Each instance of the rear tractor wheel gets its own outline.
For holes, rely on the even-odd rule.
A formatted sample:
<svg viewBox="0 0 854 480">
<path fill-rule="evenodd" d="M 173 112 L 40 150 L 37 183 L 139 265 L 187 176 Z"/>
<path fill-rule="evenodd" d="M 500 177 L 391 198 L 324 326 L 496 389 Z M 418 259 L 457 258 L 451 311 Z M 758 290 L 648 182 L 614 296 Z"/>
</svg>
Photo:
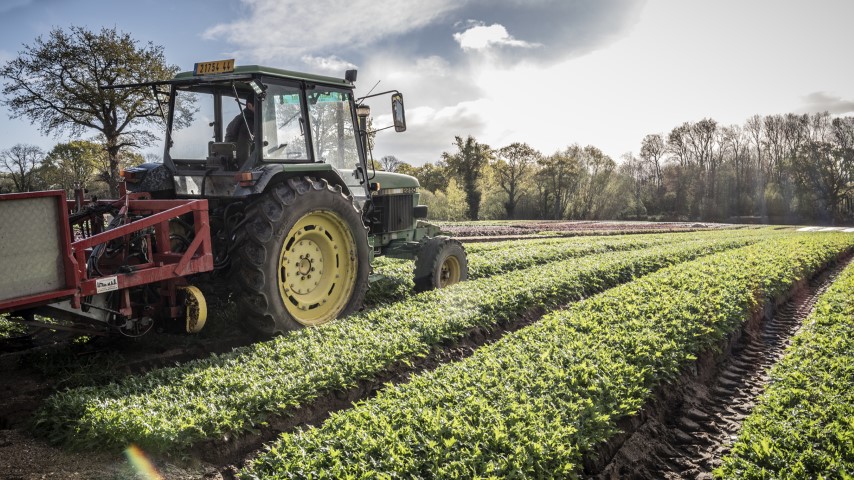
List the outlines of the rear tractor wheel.
<svg viewBox="0 0 854 480">
<path fill-rule="evenodd" d="M 466 254 L 461 242 L 446 236 L 436 236 L 423 241 L 415 262 L 414 281 L 416 291 L 424 291 L 436 288 L 443 288 L 468 279 L 468 267 Z"/>
<path fill-rule="evenodd" d="M 332 187 L 326 181 L 305 177 L 278 184 L 259 198 L 246 212 L 248 220 L 237 238 L 236 274 L 240 288 L 238 303 L 246 308 L 250 326 L 264 334 L 272 334 L 325 323 L 361 308 L 368 281 L 370 266 L 367 233 L 359 211 L 350 199 L 342 194 L 340 187 Z"/>
</svg>

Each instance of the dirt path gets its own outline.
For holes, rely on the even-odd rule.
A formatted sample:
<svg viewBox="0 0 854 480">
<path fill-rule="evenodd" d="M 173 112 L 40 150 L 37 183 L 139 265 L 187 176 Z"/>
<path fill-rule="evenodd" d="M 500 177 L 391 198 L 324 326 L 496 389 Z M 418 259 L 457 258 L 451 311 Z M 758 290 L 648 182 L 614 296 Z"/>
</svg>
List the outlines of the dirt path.
<svg viewBox="0 0 854 480">
<path fill-rule="evenodd" d="M 713 479 L 712 471 L 720 465 L 722 457 L 728 453 L 745 417 L 749 414 L 768 382 L 768 369 L 780 359 L 791 338 L 800 328 L 804 320 L 813 309 L 817 298 L 829 287 L 850 259 L 827 270 L 812 280 L 803 288 L 797 289 L 789 300 L 777 308 L 771 317 L 759 322 L 756 328 L 748 327 L 729 355 L 712 367 L 717 371 L 709 376 L 697 371 L 695 375 L 683 375 L 683 381 L 678 385 L 670 387 L 672 394 L 659 396 L 657 404 L 648 409 L 645 420 L 617 451 L 610 463 L 601 471 L 590 476 L 601 479 Z"/>
</svg>

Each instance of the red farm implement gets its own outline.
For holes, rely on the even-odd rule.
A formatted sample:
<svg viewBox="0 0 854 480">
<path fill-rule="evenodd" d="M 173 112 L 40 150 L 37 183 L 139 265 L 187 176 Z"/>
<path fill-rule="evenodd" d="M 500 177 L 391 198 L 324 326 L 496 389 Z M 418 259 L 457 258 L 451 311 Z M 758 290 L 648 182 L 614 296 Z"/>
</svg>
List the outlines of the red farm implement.
<svg viewBox="0 0 854 480">
<path fill-rule="evenodd" d="M 153 200 L 148 193 L 124 193 L 119 200 L 84 201 L 81 194 L 76 201 L 67 201 L 64 191 L 37 192 L 0 195 L 0 267 L 4 273 L 0 278 L 0 311 L 31 325 L 101 334 L 119 333 L 135 336 L 147 333 L 157 319 L 182 321 L 187 332 L 199 331 L 206 317 L 205 301 L 199 290 L 188 283 L 187 276 L 213 270 L 207 200 Z M 55 319 L 60 323 L 45 324 L 40 317 Z"/>
</svg>

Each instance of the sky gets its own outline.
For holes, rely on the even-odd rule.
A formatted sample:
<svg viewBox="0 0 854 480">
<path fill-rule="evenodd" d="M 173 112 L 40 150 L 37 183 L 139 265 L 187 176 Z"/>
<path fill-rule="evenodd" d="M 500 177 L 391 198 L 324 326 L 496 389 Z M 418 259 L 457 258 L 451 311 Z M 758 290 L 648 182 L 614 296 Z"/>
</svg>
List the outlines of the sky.
<svg viewBox="0 0 854 480">
<path fill-rule="evenodd" d="M 376 137 L 375 159 L 388 154 L 414 165 L 440 160 L 442 152 L 454 152 L 454 137 L 471 135 L 496 149 L 514 142 L 525 142 L 547 155 L 573 144 L 594 145 L 616 160 L 626 153 L 637 152 L 645 134 L 666 133 L 681 123 L 709 117 L 724 125 L 741 124 L 751 115 L 828 111 L 835 115 L 854 115 L 854 63 L 849 52 L 854 43 L 854 2 L 847 0 L 418 0 L 169 0 L 0 0 L 0 63 L 15 57 L 25 45 L 58 26 L 115 27 L 141 41 L 163 46 L 167 61 L 189 71 L 199 61 L 234 58 L 237 64 L 256 64 L 342 77 L 347 68 L 358 68 L 357 95 L 394 89 L 404 93 L 408 131 L 385 130 Z M 18 143 L 36 144 L 46 150 L 70 138 L 45 136 L 25 120 L 9 118 L 9 112 L 0 106 L 0 151 Z M 388 96 L 370 100 L 376 128 L 391 124 Z M 161 154 L 162 146 L 148 152 Z"/>
</svg>

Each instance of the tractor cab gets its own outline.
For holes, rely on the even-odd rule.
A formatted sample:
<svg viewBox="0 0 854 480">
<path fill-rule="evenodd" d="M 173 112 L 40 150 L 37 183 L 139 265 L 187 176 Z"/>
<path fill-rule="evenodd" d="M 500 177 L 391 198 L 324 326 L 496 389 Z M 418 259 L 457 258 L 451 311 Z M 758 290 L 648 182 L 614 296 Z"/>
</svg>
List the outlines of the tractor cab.
<svg viewBox="0 0 854 480">
<path fill-rule="evenodd" d="M 349 71 L 345 79 L 300 73 L 259 66 L 234 66 L 232 61 L 198 63 L 193 72 L 179 73 L 169 84 L 167 131 L 163 163 L 173 177 L 175 194 L 180 197 L 233 197 L 260 193 L 271 177 L 283 171 L 325 171 L 331 178 L 333 170 L 347 186 L 348 192 L 363 201 L 371 196 L 371 179 L 376 172 L 368 172 L 366 120 L 369 110 L 354 99 L 353 90 L 356 71 Z M 395 131 L 405 131 L 405 117 L 401 95 L 397 92 L 384 92 L 394 93 L 392 104 Z"/>
</svg>

